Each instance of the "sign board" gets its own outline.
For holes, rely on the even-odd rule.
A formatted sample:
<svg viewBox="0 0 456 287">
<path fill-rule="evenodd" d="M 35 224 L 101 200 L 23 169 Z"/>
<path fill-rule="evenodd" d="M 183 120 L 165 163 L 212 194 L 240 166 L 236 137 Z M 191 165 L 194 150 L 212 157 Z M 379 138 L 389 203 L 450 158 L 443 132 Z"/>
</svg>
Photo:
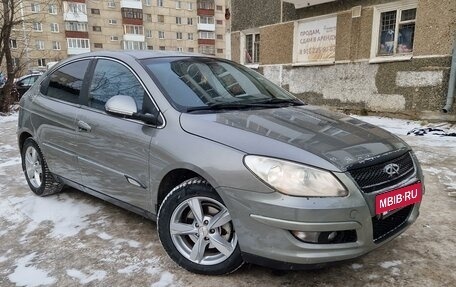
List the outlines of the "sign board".
<svg viewBox="0 0 456 287">
<path fill-rule="evenodd" d="M 332 16 L 330 17 L 321 18 L 310 20 L 307 19 L 295 22 L 294 37 L 293 64 L 297 64 L 326 63 L 335 61 L 336 36 L 337 24 L 337 16 Z"/>
</svg>

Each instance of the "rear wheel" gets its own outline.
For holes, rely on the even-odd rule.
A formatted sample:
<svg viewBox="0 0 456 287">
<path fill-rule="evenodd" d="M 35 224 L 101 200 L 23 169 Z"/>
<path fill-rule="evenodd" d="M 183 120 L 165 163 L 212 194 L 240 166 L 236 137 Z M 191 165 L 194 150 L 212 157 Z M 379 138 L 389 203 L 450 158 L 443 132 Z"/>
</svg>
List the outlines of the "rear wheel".
<svg viewBox="0 0 456 287">
<path fill-rule="evenodd" d="M 230 214 L 222 200 L 211 186 L 201 178 L 194 178 L 186 181 L 172 190 L 164 200 L 160 207 L 158 215 L 158 231 L 160 239 L 169 256 L 178 264 L 189 271 L 202 274 L 219 275 L 233 272 L 242 266 L 243 262 L 238 244 L 238 238 L 233 226 Z"/>
<path fill-rule="evenodd" d="M 40 196 L 45 196 L 53 194 L 61 191 L 63 184 L 59 183 L 53 176 L 49 170 L 46 162 L 41 151 L 35 141 L 31 138 L 27 138 L 24 143 L 22 150 L 22 167 L 27 181 L 29 186 L 34 193 Z"/>
</svg>

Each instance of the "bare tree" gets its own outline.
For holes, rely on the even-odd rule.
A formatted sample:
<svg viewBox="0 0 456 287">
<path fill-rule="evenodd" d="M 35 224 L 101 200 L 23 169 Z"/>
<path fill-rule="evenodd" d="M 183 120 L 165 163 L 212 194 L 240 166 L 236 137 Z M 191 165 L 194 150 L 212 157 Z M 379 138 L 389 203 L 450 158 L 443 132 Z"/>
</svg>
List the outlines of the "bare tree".
<svg viewBox="0 0 456 287">
<path fill-rule="evenodd" d="M 30 39 L 32 28 L 32 23 L 41 23 L 46 22 L 46 13 L 45 9 L 31 13 L 29 9 L 25 9 L 26 4 L 30 7 L 31 3 L 27 1 L 7 0 L 1 0 L 0 13 L 0 66 L 6 67 L 6 72 L 7 80 L 0 96 L 0 112 L 5 113 L 9 111 L 11 105 L 16 99 L 12 93 L 13 86 L 15 77 L 29 66 L 29 60 L 28 53 L 30 50 Z M 62 7 L 62 1 L 50 0 L 38 0 L 37 2 L 44 7 L 51 3 Z M 15 47 L 12 47 L 12 38 L 14 41 Z"/>
</svg>

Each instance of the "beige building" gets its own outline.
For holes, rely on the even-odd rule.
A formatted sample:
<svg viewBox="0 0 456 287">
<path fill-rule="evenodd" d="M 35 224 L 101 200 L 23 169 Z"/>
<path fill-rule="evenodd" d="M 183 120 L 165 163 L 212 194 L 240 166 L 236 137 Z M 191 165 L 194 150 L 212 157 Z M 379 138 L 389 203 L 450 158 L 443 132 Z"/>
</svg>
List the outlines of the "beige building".
<svg viewBox="0 0 456 287">
<path fill-rule="evenodd" d="M 225 16 L 227 5 L 225 0 L 188 0 L 184 1 L 170 0 L 83 0 L 61 1 L 39 0 L 25 0 L 18 8 L 18 17 L 24 18 L 24 24 L 14 29 L 11 41 L 15 63 L 24 65 L 24 72 L 31 70 L 45 69 L 47 64 L 63 59 L 71 55 L 100 50 L 167 50 L 172 51 L 195 52 L 222 57 L 226 57 L 226 49 L 225 38 L 227 33 Z"/>
</svg>

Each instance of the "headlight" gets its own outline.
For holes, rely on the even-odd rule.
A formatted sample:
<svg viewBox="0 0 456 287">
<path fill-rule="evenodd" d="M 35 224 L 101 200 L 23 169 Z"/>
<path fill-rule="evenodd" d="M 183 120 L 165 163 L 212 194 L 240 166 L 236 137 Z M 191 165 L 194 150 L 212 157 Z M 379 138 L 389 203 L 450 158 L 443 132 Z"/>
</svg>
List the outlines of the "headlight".
<svg viewBox="0 0 456 287">
<path fill-rule="evenodd" d="M 245 166 L 267 184 L 282 193 L 295 196 L 314 197 L 340 197 L 347 196 L 348 192 L 333 174 L 327 171 L 310 167 L 283 160 L 259 156 L 248 155 L 244 159 Z"/>
</svg>

